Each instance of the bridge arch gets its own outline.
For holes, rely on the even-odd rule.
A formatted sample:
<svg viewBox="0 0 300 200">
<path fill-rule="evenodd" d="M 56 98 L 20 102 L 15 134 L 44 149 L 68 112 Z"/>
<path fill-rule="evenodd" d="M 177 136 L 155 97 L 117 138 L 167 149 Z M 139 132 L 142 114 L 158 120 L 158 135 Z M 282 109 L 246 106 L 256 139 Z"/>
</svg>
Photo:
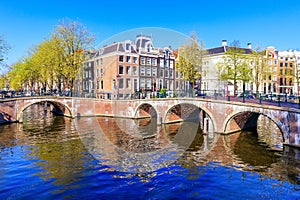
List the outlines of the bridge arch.
<svg viewBox="0 0 300 200">
<path fill-rule="evenodd" d="M 148 118 L 146 117 L 157 118 L 158 116 L 158 115 L 157 111 L 153 105 L 149 103 L 143 103 L 145 102 L 141 103 L 136 107 L 136 108 L 134 112 L 134 118 Z"/>
<path fill-rule="evenodd" d="M 208 129 L 208 124 L 205 123 L 210 123 L 210 128 L 209 128 L 213 133 L 216 129 L 216 122 L 213 116 L 213 115 L 206 107 L 193 102 L 194 101 L 188 102 L 182 101 L 184 102 L 178 102 L 178 103 L 174 105 L 170 105 L 167 110 L 166 109 L 165 115 L 163 118 L 163 123 L 169 123 L 170 115 L 172 113 L 176 115 L 176 108 L 183 105 L 188 107 L 192 105 L 194 107 L 191 109 L 195 109 L 195 108 L 199 109 L 199 117 L 197 122 L 200 123 L 203 129 L 206 128 Z M 174 116 L 170 118 L 172 118 L 176 121 L 179 121 L 183 119 L 178 116 Z M 205 122 L 204 121 L 205 117 L 209 119 L 209 121 Z M 187 114 L 198 114 L 196 113 L 191 113 L 191 112 Z M 189 110 L 193 112 L 196 110 Z M 190 116 L 185 116 L 188 117 L 192 117 Z M 199 120 L 202 119 L 202 122 Z M 175 109 L 175 114 L 174 112 Z"/>
<path fill-rule="evenodd" d="M 23 114 L 26 109 L 31 106 L 35 104 L 44 103 L 48 103 L 52 105 L 53 107 L 52 111 L 56 113 L 56 114 L 63 115 L 68 117 L 72 117 L 72 113 L 71 110 L 68 105 L 65 104 L 58 101 L 52 100 L 43 99 L 39 99 L 35 101 L 30 101 L 29 103 L 24 105 L 17 114 L 17 121 L 22 122 L 23 120 Z"/>
<path fill-rule="evenodd" d="M 280 125 L 281 123 L 276 119 L 271 118 L 271 117 L 264 113 L 253 111 L 238 111 L 240 112 L 235 112 L 228 116 L 227 117 L 224 122 L 223 127 L 224 133 L 236 132 L 237 131 L 243 130 L 249 128 L 257 128 L 258 124 L 258 120 L 259 116 L 263 116 L 267 118 L 273 122 L 280 131 L 283 143 L 288 139 L 284 137 L 286 136 L 285 135 Z"/>
</svg>

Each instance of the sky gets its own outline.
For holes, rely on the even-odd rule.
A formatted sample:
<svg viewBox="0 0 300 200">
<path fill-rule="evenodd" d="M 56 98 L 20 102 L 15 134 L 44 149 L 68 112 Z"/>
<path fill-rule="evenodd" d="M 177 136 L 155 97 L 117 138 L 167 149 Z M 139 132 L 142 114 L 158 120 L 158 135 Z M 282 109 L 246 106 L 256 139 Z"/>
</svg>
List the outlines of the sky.
<svg viewBox="0 0 300 200">
<path fill-rule="evenodd" d="M 294 0 L 225 0 L 215 0 L 211 1 L 203 0 L 174 0 L 170 1 L 156 0 L 140 1 L 134 0 L 121 1 L 115 0 L 86 0 L 82 1 L 74 0 L 51 0 L 47 1 L 35 0 L 2 0 L 0 4 L 0 33 L 11 47 L 5 62 L 10 65 L 26 56 L 29 49 L 49 38 L 61 21 L 67 19 L 80 22 L 85 25 L 88 30 L 96 36 L 95 48 L 101 47 L 107 41 L 117 40 L 119 35 L 120 40 L 124 38 L 124 33 L 132 33 L 133 29 L 144 34 L 152 34 L 154 43 L 164 36 L 170 44 L 179 40 L 175 35 L 179 37 L 189 35 L 194 31 L 198 36 L 204 43 L 206 48 L 220 47 L 222 40 L 227 40 L 229 44 L 235 40 L 239 40 L 242 47 L 246 47 L 248 42 L 252 43 L 253 48 L 257 47 L 264 48 L 268 46 L 274 46 L 277 50 L 300 49 L 300 0 Z M 160 36 L 145 31 L 144 27 L 153 27 L 149 30 L 160 30 L 165 33 Z M 172 33 L 169 37 L 167 33 Z M 161 45 L 158 41 L 157 46 Z"/>
</svg>

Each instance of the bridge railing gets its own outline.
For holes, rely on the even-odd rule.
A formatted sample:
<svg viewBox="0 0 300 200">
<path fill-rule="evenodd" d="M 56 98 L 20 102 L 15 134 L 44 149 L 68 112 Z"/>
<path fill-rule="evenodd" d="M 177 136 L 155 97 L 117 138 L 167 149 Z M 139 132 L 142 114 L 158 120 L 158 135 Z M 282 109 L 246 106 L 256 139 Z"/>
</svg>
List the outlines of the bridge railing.
<svg viewBox="0 0 300 200">
<path fill-rule="evenodd" d="M 197 92 L 195 93 L 195 97 L 198 98 L 211 99 L 218 100 L 233 101 L 253 103 L 259 104 L 270 105 L 289 107 L 299 108 L 300 110 L 300 96 L 294 95 L 283 94 L 273 93 L 261 93 L 255 94 L 250 91 L 242 92 L 244 91 L 238 91 L 234 92 L 226 91 L 219 91 L 215 90 L 213 91 L 203 90 L 205 91 Z"/>
<path fill-rule="evenodd" d="M 300 96 L 284 94 L 272 93 L 263 93 L 255 94 L 250 91 L 242 92 L 244 91 L 236 91 L 235 94 L 231 91 L 221 90 L 203 90 L 199 91 L 171 90 L 167 90 L 163 91 L 147 91 L 137 92 L 125 94 L 119 94 L 107 93 L 105 99 L 123 100 L 126 99 L 143 99 L 166 98 L 197 98 L 218 100 L 231 101 L 269 105 L 281 106 L 286 107 L 292 107 L 300 109 Z M 66 92 L 60 93 L 56 92 L 36 93 L 18 93 L 9 92 L 0 95 L 0 99 L 13 98 L 23 97 L 42 96 L 62 96 L 71 97 L 70 92 Z M 73 92 L 72 97 L 89 98 L 100 98 L 94 93 L 86 93 Z"/>
</svg>

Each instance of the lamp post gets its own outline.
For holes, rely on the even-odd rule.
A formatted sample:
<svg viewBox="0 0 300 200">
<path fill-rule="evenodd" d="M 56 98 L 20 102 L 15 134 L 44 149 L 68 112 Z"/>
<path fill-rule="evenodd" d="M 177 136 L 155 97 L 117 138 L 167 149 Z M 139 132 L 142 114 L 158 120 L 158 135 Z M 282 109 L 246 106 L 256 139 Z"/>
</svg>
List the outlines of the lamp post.
<svg viewBox="0 0 300 200">
<path fill-rule="evenodd" d="M 113 88 L 115 94 L 116 86 L 116 80 L 115 79 L 111 80 L 113 81 Z"/>
</svg>

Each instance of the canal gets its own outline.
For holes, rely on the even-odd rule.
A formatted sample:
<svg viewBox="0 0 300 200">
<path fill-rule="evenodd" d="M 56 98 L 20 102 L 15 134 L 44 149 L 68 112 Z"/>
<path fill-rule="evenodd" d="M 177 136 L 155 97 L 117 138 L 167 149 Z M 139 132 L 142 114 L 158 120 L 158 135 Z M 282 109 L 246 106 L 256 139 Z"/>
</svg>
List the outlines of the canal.
<svg viewBox="0 0 300 200">
<path fill-rule="evenodd" d="M 203 133 L 198 124 L 191 121 L 160 126 L 148 119 L 139 120 L 97 117 L 72 119 L 54 115 L 42 105 L 33 105 L 25 111 L 23 124 L 12 124 L 0 126 L 0 199 L 81 199 L 221 199 L 300 199 L 300 152 L 298 148 L 289 147 L 273 141 L 279 141 L 281 136 L 270 136 L 272 130 L 266 124 L 265 119 L 260 120 L 264 123 L 258 125 L 258 131 L 244 131 L 228 135 L 223 135 L 212 133 Z"/>
</svg>

